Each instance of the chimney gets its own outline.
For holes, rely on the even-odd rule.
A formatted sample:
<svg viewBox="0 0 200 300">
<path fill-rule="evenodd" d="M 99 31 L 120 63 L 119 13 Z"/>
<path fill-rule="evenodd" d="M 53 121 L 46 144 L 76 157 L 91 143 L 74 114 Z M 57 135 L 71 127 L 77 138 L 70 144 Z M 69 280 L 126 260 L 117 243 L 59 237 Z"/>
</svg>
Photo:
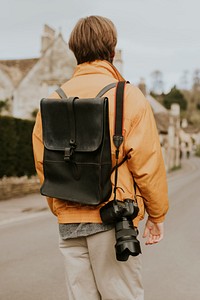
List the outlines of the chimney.
<svg viewBox="0 0 200 300">
<path fill-rule="evenodd" d="M 44 53 L 47 49 L 53 42 L 55 38 L 55 30 L 50 27 L 46 24 L 44 26 L 43 33 L 41 39 L 41 54 L 45 54 Z"/>
</svg>

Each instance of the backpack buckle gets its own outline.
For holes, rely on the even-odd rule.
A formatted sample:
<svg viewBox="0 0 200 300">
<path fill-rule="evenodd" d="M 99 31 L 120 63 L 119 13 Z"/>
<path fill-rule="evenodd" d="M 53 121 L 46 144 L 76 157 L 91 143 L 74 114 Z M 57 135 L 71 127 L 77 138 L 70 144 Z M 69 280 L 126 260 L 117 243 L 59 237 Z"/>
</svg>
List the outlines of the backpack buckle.
<svg viewBox="0 0 200 300">
<path fill-rule="evenodd" d="M 70 161 L 70 158 L 72 154 L 71 153 L 71 148 L 65 148 L 64 153 L 64 159 L 66 162 Z"/>
<path fill-rule="evenodd" d="M 73 156 L 74 150 L 75 150 L 77 145 L 76 146 L 75 140 L 73 140 L 71 139 L 69 143 L 70 145 L 70 147 L 69 148 L 65 148 L 64 153 L 64 160 L 67 162 L 69 162 L 71 158 L 72 154 Z"/>
</svg>

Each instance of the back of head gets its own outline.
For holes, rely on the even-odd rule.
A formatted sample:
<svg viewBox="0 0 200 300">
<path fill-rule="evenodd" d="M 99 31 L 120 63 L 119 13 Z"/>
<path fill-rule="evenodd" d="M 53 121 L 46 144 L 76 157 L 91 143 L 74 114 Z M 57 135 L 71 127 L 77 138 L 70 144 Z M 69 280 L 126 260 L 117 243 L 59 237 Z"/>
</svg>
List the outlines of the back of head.
<svg viewBox="0 0 200 300">
<path fill-rule="evenodd" d="M 115 47 L 117 43 L 117 32 L 115 27 L 111 20 L 107 18 L 99 16 L 90 16 L 85 18 L 81 18 L 77 23 L 71 33 L 69 40 L 69 47 L 72 51 L 77 59 L 77 63 L 80 64 L 86 62 L 91 62 L 95 60 L 106 60 L 112 62 L 115 52 Z"/>
</svg>

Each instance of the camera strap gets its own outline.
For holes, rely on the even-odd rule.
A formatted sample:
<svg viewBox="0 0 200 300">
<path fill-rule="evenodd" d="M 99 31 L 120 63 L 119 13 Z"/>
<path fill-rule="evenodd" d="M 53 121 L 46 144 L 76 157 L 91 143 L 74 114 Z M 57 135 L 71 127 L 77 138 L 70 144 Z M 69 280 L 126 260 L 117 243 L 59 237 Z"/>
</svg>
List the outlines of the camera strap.
<svg viewBox="0 0 200 300">
<path fill-rule="evenodd" d="M 125 84 L 130 82 L 120 81 L 117 84 L 116 91 L 116 95 L 115 100 L 116 104 L 115 119 L 115 132 L 113 136 L 113 141 L 116 148 L 115 154 L 116 162 L 115 166 L 113 167 L 112 172 L 116 171 L 115 172 L 114 193 L 114 201 L 116 201 L 117 182 L 118 178 L 118 169 L 124 162 L 130 158 L 129 154 L 132 150 L 132 148 L 128 151 L 120 163 L 118 163 L 119 153 L 119 149 L 124 140 L 123 133 L 122 135 L 123 127 L 123 116 L 124 100 L 124 96 Z M 135 193 L 135 200 L 137 203 L 136 197 L 136 193 L 137 185 L 133 177 L 133 181 Z"/>
<path fill-rule="evenodd" d="M 123 158 L 122 162 L 118 163 L 119 153 L 119 149 L 124 139 L 122 134 L 123 122 L 123 116 L 124 96 L 124 91 L 126 82 L 124 81 L 119 81 L 117 84 L 115 102 L 116 102 L 115 107 L 115 131 L 113 137 L 113 142 L 116 148 L 115 154 L 116 162 L 115 166 L 112 171 L 115 171 L 114 193 L 114 200 L 116 200 L 117 183 L 118 177 L 118 167 L 122 165 L 128 158 L 128 154 Z"/>
</svg>

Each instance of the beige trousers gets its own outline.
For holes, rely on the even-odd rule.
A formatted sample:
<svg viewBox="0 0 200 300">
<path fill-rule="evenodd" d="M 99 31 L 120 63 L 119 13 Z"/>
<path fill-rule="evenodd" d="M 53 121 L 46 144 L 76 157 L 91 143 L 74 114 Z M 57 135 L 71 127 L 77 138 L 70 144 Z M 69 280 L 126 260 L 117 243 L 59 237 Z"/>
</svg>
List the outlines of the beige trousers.
<svg viewBox="0 0 200 300">
<path fill-rule="evenodd" d="M 60 250 L 64 256 L 67 290 L 67 295 L 66 300 L 144 300 L 144 294 L 141 279 L 141 260 L 140 256 L 135 257 L 129 256 L 129 259 L 125 262 L 117 261 L 115 255 L 115 232 L 114 229 L 86 237 L 66 240 L 60 240 Z"/>
</svg>

